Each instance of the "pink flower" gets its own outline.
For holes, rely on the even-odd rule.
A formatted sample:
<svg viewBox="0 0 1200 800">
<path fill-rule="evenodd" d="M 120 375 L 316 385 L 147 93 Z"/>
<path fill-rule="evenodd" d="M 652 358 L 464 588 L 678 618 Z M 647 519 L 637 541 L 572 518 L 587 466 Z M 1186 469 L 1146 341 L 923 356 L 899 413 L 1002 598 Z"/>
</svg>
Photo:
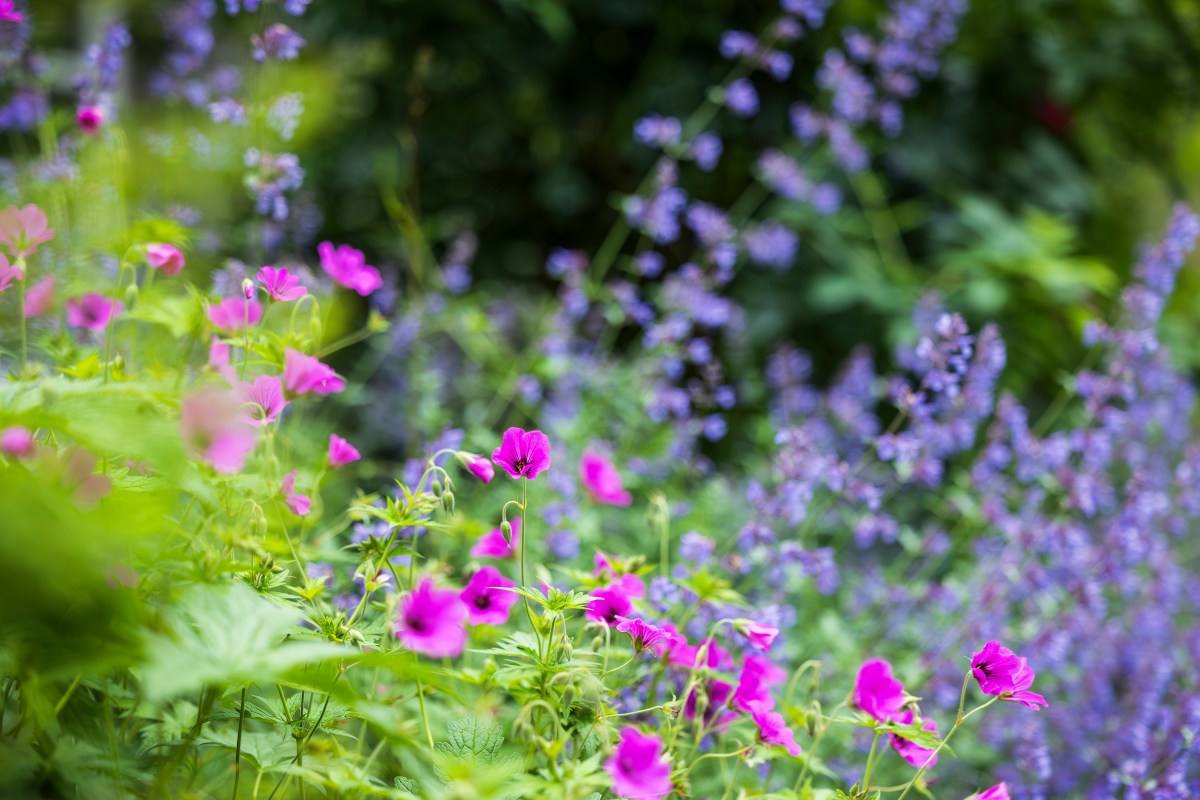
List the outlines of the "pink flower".
<svg viewBox="0 0 1200 800">
<path fill-rule="evenodd" d="M 328 241 L 319 244 L 318 249 L 322 268 L 337 283 L 356 292 L 361 296 L 368 296 L 382 286 L 380 274 L 376 268 L 365 263 L 365 257 L 362 252 L 347 245 L 341 245 L 336 248 Z"/>
<path fill-rule="evenodd" d="M 737 630 L 747 637 L 750 645 L 761 652 L 768 651 L 779 634 L 779 630 L 774 627 L 749 621 L 738 625 Z"/>
<path fill-rule="evenodd" d="M 1025 658 L 1017 656 L 1012 651 L 994 640 L 986 643 L 980 652 L 973 655 L 971 663 L 972 671 L 984 694 L 999 696 L 1004 700 L 1021 703 L 1034 710 L 1049 706 L 1043 696 L 1027 690 L 1033 685 L 1035 673 L 1027 664 Z"/>
<path fill-rule="evenodd" d="M 669 632 L 675 635 L 675 640 L 668 646 L 668 664 L 686 669 L 699 668 L 704 666 L 716 670 L 732 666 L 733 661 L 728 652 L 722 648 L 712 639 L 708 639 L 703 663 L 698 663 L 700 656 L 700 645 L 694 646 L 689 644 L 685 636 L 679 633 L 672 623 L 666 622 L 663 627 Z"/>
<path fill-rule="evenodd" d="M 307 294 L 307 289 L 299 284 L 300 280 L 297 276 L 290 274 L 289 269 L 264 266 L 257 272 L 257 278 L 272 299 L 281 302 L 289 302 Z"/>
<path fill-rule="evenodd" d="M 620 731 L 620 740 L 611 757 L 605 762 L 604 766 L 612 780 L 612 790 L 618 797 L 642 800 L 661 800 L 669 795 L 674 787 L 671 778 L 671 766 L 662 754 L 662 742 L 654 736 L 643 734 L 632 726 L 627 726 Z"/>
<path fill-rule="evenodd" d="M 346 440 L 332 433 L 329 439 L 328 458 L 330 466 L 335 469 L 345 466 L 361 459 L 360 452 Z"/>
<path fill-rule="evenodd" d="M 25 258 L 34 254 L 40 245 L 53 239 L 55 234 L 54 230 L 49 228 L 45 213 L 36 205 L 30 204 L 21 208 L 9 207 L 0 212 L 0 244 L 6 245 L 14 257 Z"/>
<path fill-rule="evenodd" d="M 235 389 L 235 395 L 242 404 L 241 413 L 248 423 L 255 427 L 262 427 L 277 420 L 280 414 L 289 403 L 284 397 L 282 382 L 279 377 L 263 375 L 256 378 L 253 383 L 240 383 Z"/>
<path fill-rule="evenodd" d="M 77 446 L 64 451 L 61 455 L 54 453 L 52 449 L 46 448 L 58 462 L 59 475 L 62 485 L 74 489 L 76 501 L 85 506 L 92 506 L 100 499 L 111 492 L 112 482 L 109 476 L 95 473 L 96 457 L 87 451 Z"/>
<path fill-rule="evenodd" d="M 770 693 L 770 687 L 781 683 L 788 677 L 785 671 L 762 656 L 748 656 L 745 660 L 732 700 L 733 707 L 746 712 L 752 712 L 756 705 L 769 710 L 774 708 L 775 702 Z"/>
<path fill-rule="evenodd" d="M 580 463 L 580 476 L 585 488 L 594 499 L 602 503 L 619 506 L 630 506 L 633 499 L 631 494 L 623 489 L 620 475 L 613 463 L 601 455 L 587 448 L 583 453 Z"/>
<path fill-rule="evenodd" d="M 296 396 L 308 394 L 327 395 L 342 392 L 346 386 L 345 381 L 336 374 L 331 367 L 321 362 L 317 358 L 305 355 L 288 347 L 285 351 L 285 361 L 283 375 L 284 385 L 289 395 Z"/>
<path fill-rule="evenodd" d="M 53 275 L 48 275 L 28 289 L 26 293 L 24 314 L 26 318 L 36 318 L 46 313 L 52 305 L 55 287 L 55 279 Z"/>
<path fill-rule="evenodd" d="M 1010 800 L 1010 796 L 1006 784 L 1002 782 L 982 792 L 973 794 L 965 800 Z"/>
<path fill-rule="evenodd" d="M 156 243 L 146 246 L 146 261 L 151 268 L 159 269 L 168 276 L 174 276 L 183 270 L 185 263 L 184 255 L 179 248 L 170 244 Z"/>
<path fill-rule="evenodd" d="M 23 15 L 15 10 L 13 0 L 0 0 L 0 22 L 6 22 L 19 23 L 23 21 Z"/>
<path fill-rule="evenodd" d="M 263 308 L 256 300 L 237 297 L 224 299 L 209 308 L 208 313 L 209 320 L 217 329 L 227 333 L 239 332 L 259 322 L 263 314 Z"/>
<path fill-rule="evenodd" d="M 495 625 L 502 625 L 508 621 L 511 609 L 517 601 L 518 597 L 516 593 L 507 591 L 502 587 L 515 587 L 515 583 L 504 576 L 493 566 L 484 566 L 472 575 L 459 597 L 466 607 L 469 621 L 472 625 L 488 624 Z"/>
<path fill-rule="evenodd" d="M 529 431 L 515 427 L 509 427 L 503 435 L 501 445 L 492 453 L 492 460 L 514 478 L 525 477 L 532 480 L 542 471 L 550 467 L 550 448 L 547 436 L 539 430 Z"/>
<path fill-rule="evenodd" d="M 520 517 L 510 521 L 511 531 L 511 542 L 505 537 L 501 528 L 493 529 L 479 539 L 470 552 L 471 556 L 478 558 L 491 558 L 506 559 L 515 557 L 520 546 L 521 526 Z"/>
<path fill-rule="evenodd" d="M 0 432 L 0 452 L 14 458 L 27 458 L 35 453 L 36 441 L 31 431 L 23 426 L 11 426 Z"/>
<path fill-rule="evenodd" d="M 102 109 L 98 106 L 88 105 L 78 107 L 75 117 L 77 126 L 84 134 L 92 135 L 98 132 L 104 121 L 104 114 Z"/>
<path fill-rule="evenodd" d="M 632 610 L 632 606 L 626 594 L 614 588 L 607 587 L 590 590 L 589 594 L 594 598 L 589 604 L 586 613 L 587 619 L 611 626 L 617 623 L 619 617 L 627 616 Z"/>
<path fill-rule="evenodd" d="M 467 452 L 459 451 L 456 455 L 459 462 L 478 479 L 485 484 L 489 484 L 494 477 L 495 470 L 491 462 L 482 456 Z"/>
<path fill-rule="evenodd" d="M 465 623 L 468 616 L 468 609 L 455 591 L 434 589 L 431 578 L 426 578 L 401 601 L 395 632 L 398 641 L 410 650 L 433 657 L 456 657 L 463 652 L 467 638 Z"/>
<path fill-rule="evenodd" d="M 311 508 L 311 501 L 309 497 L 295 492 L 295 484 L 298 470 L 291 470 L 283 479 L 281 489 L 287 505 L 292 512 L 300 517 L 308 514 Z"/>
<path fill-rule="evenodd" d="M 22 279 L 24 275 L 23 270 L 16 266 L 12 266 L 4 256 L 0 254 L 0 292 L 5 291 L 14 281 L 18 281 Z"/>
<path fill-rule="evenodd" d="M 760 704 L 751 704 L 751 715 L 760 732 L 759 739 L 766 744 L 783 746 L 791 756 L 801 756 L 802 750 L 795 740 L 793 731 L 789 728 L 781 715 Z"/>
<path fill-rule="evenodd" d="M 938 759 L 933 749 L 922 747 L 910 740 L 894 734 L 889 734 L 890 744 L 904 760 L 914 767 L 927 767 L 931 768 L 937 764 Z M 913 724 L 915 717 L 914 712 L 908 710 L 898 715 L 894 721 L 902 724 L 909 725 Z M 929 719 L 921 720 L 921 730 L 937 733 L 936 723 Z"/>
<path fill-rule="evenodd" d="M 231 350 L 229 345 L 221 342 L 219 338 L 214 335 L 211 340 L 209 354 L 209 366 L 232 384 L 236 381 L 236 374 L 231 366 L 230 359 Z"/>
<path fill-rule="evenodd" d="M 256 444 L 255 432 L 239 412 L 240 404 L 232 395 L 210 386 L 184 400 L 181 407 L 181 431 L 185 449 L 193 457 L 207 462 L 218 472 L 225 474 L 236 473 L 242 469 L 249 454 Z"/>
<path fill-rule="evenodd" d="M 690 693 L 685 703 L 684 712 L 684 718 L 691 720 L 695 719 L 701 692 L 706 700 L 703 721 L 706 726 L 710 724 L 725 707 L 729 699 L 733 686 L 726 682 L 718 679 L 711 679 Z M 727 711 L 722 717 L 718 725 L 723 728 L 737 716 Z"/>
<path fill-rule="evenodd" d="M 632 619 L 618 614 L 617 619 L 616 630 L 630 635 L 635 651 L 639 654 L 649 649 L 656 656 L 661 656 L 670 646 L 677 635 L 639 619 Z"/>
<path fill-rule="evenodd" d="M 73 327 L 81 327 L 94 332 L 104 330 L 115 316 L 121 312 L 123 307 L 119 301 L 112 300 L 98 293 L 88 293 L 78 298 L 68 299 L 66 306 L 68 324 Z"/>
<path fill-rule="evenodd" d="M 873 659 L 864 663 L 859 670 L 853 691 L 853 701 L 854 705 L 876 719 L 882 721 L 893 721 L 898 719 L 905 701 L 905 692 L 902 684 L 894 677 L 892 667 L 886 660 Z"/>
</svg>

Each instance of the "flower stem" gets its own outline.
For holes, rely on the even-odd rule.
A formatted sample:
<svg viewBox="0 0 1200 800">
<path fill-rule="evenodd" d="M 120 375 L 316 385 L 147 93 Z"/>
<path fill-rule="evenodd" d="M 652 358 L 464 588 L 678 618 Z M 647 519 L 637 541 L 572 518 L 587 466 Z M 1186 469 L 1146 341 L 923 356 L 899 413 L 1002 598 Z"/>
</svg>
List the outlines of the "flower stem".
<svg viewBox="0 0 1200 800">
<path fill-rule="evenodd" d="M 418 690 L 417 694 L 422 720 L 427 742 L 431 750 L 435 748 L 428 718 L 424 696 L 423 683 L 419 677 L 416 680 Z"/>
<path fill-rule="evenodd" d="M 233 800 L 236 800 L 240 781 L 241 769 L 241 753 L 243 734 L 243 727 L 245 715 L 245 704 L 247 689 L 245 686 L 241 692 L 236 745 L 235 752 L 235 765 L 234 763 L 235 775 L 232 796 Z"/>
<path fill-rule="evenodd" d="M 522 478 L 522 496 L 520 508 L 521 516 L 520 569 L 520 579 L 522 589 L 526 589 L 526 542 L 528 538 L 528 529 L 526 524 L 527 492 L 528 478 Z M 538 645 L 538 651 L 540 654 L 542 643 L 539 630 L 529 605 L 528 598 L 522 594 L 522 601 Z"/>
</svg>

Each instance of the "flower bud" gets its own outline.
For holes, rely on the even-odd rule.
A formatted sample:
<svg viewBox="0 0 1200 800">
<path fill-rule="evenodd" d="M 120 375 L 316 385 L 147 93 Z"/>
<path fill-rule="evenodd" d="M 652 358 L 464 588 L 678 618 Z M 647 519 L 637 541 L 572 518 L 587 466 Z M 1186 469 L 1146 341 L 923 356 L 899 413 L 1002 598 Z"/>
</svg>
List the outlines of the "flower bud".
<svg viewBox="0 0 1200 800">
<path fill-rule="evenodd" d="M 135 283 L 131 283 L 126 287 L 125 294 L 125 303 L 127 307 L 131 307 L 135 306 L 139 295 L 139 286 Z"/>
<path fill-rule="evenodd" d="M 435 477 L 431 484 L 431 491 L 433 495 L 437 497 L 441 497 L 443 492 L 443 486 L 442 482 Z"/>
<path fill-rule="evenodd" d="M 242 283 L 242 290 L 244 297 L 248 300 L 254 299 L 255 294 L 255 286 L 253 281 L 249 278 L 245 278 Z"/>
<path fill-rule="evenodd" d="M 442 503 L 444 511 L 448 514 L 453 514 L 455 510 L 455 496 L 452 491 L 446 490 L 442 496 Z"/>
<path fill-rule="evenodd" d="M 503 520 L 500 527 L 501 532 L 507 541 L 511 541 L 512 537 L 512 524 L 507 520 Z"/>
</svg>

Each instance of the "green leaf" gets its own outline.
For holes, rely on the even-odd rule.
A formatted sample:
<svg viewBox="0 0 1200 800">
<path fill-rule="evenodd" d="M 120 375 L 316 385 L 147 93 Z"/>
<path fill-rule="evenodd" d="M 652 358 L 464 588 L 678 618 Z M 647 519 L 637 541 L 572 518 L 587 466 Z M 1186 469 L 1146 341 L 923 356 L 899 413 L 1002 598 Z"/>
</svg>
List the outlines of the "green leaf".
<svg viewBox="0 0 1200 800">
<path fill-rule="evenodd" d="M 436 746 L 439 751 L 476 764 L 491 765 L 495 762 L 505 738 L 500 723 L 482 724 L 477 717 L 471 716 L 450 722 L 448 730 L 448 742 L 439 742 Z"/>
</svg>

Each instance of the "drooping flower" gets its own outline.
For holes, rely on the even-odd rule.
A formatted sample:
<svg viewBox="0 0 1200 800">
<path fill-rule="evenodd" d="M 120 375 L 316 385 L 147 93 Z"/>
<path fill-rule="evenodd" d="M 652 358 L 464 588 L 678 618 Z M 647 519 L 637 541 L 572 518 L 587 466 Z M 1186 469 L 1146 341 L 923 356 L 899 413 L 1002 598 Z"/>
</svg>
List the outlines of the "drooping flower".
<svg viewBox="0 0 1200 800">
<path fill-rule="evenodd" d="M 336 469 L 362 459 L 358 450 L 345 439 L 334 434 L 330 434 L 328 452 L 328 460 L 331 467 Z"/>
<path fill-rule="evenodd" d="M 1024 659 L 994 640 L 986 643 L 981 650 L 972 657 L 971 665 L 973 674 L 984 693 L 1000 697 L 1004 700 L 1021 703 L 1034 710 L 1049 706 L 1042 695 L 1029 691 L 1036 675 Z"/>
<path fill-rule="evenodd" d="M 218 337 L 214 335 L 211 339 L 208 366 L 231 383 L 236 383 L 236 373 L 231 364 L 231 349 L 229 345 L 220 341 Z"/>
<path fill-rule="evenodd" d="M 98 293 L 89 293 L 80 297 L 69 299 L 66 304 L 67 320 L 69 325 L 73 327 L 81 327 L 94 332 L 104 330 L 115 316 L 121 312 L 122 306 L 119 301 L 112 300 Z"/>
<path fill-rule="evenodd" d="M 297 470 L 292 470 L 283 478 L 281 489 L 286 504 L 293 513 L 299 516 L 306 516 L 311 509 L 311 500 L 308 496 L 299 494 L 295 490 L 295 484 L 297 476 Z"/>
<path fill-rule="evenodd" d="M 891 664 L 884 659 L 874 659 L 866 661 L 860 668 L 854 686 L 852 698 L 854 705 L 876 719 L 882 721 L 893 721 L 899 718 L 906 695 L 902 684 L 894 676 Z"/>
<path fill-rule="evenodd" d="M 233 396 L 214 387 L 208 387 L 184 400 L 181 406 L 181 431 L 185 448 L 192 457 L 205 461 L 219 473 L 230 474 L 240 471 L 256 442 L 255 432 L 240 412 L 240 404 Z"/>
<path fill-rule="evenodd" d="M 643 734 L 631 725 L 621 729 L 619 743 L 604 766 L 612 780 L 612 788 L 617 797 L 641 800 L 661 800 L 669 795 L 673 790 L 670 764 L 663 755 L 662 741 L 651 735 Z"/>
<path fill-rule="evenodd" d="M 0 243 L 8 248 L 12 256 L 19 258 L 26 258 L 36 253 L 39 245 L 54 239 L 55 231 L 49 228 L 45 213 L 37 205 L 29 204 L 21 208 L 9 207 L 0 212 Z"/>
<path fill-rule="evenodd" d="M 759 729 L 759 739 L 766 744 L 783 746 L 790 755 L 795 756 L 801 755 L 803 749 L 795 742 L 794 733 L 780 714 L 761 704 L 751 704 L 751 717 Z"/>
<path fill-rule="evenodd" d="M 768 709 L 774 709 L 775 702 L 770 693 L 770 686 L 782 683 L 787 677 L 785 671 L 762 656 L 748 656 L 745 660 L 732 700 L 733 707 L 748 713 L 752 712 L 756 705 Z"/>
<path fill-rule="evenodd" d="M 146 262 L 151 268 L 159 269 L 168 276 L 175 276 L 185 268 L 185 257 L 181 250 L 174 245 L 162 243 L 156 243 L 146 246 Z"/>
<path fill-rule="evenodd" d="M 923 747 L 910 740 L 892 733 L 889 736 L 890 744 L 904 760 L 914 767 L 927 767 L 931 768 L 937 764 L 938 758 L 933 749 Z M 910 710 L 906 710 L 897 716 L 894 721 L 906 725 L 912 725 L 916 719 L 914 712 Z M 920 724 L 920 729 L 937 734 L 937 728 L 932 719 L 923 719 Z"/>
<path fill-rule="evenodd" d="M 9 261 L 2 255 L 0 255 L 0 292 L 5 291 L 14 281 L 18 281 L 22 279 L 24 275 L 23 270 L 16 266 L 10 265 Z"/>
<path fill-rule="evenodd" d="M 36 446 L 36 441 L 31 431 L 23 426 L 11 426 L 0 432 L 0 451 L 6 455 L 15 458 L 27 458 L 35 452 Z"/>
<path fill-rule="evenodd" d="M 470 551 L 470 555 L 477 558 L 494 558 L 503 559 L 514 558 L 519 551 L 521 531 L 521 521 L 519 517 L 510 521 L 511 542 L 505 537 L 501 528 L 494 528 L 479 539 Z"/>
<path fill-rule="evenodd" d="M 257 278 L 272 299 L 279 302 L 289 302 L 307 294 L 307 289 L 300 285 L 299 277 L 291 274 L 288 269 L 269 266 L 264 266 L 257 272 Z"/>
<path fill-rule="evenodd" d="M 623 489 L 620 475 L 613 463 L 594 451 L 588 449 L 583 452 L 580 463 L 580 476 L 585 488 L 591 496 L 599 502 L 619 506 L 629 506 L 632 502 L 632 495 Z"/>
<path fill-rule="evenodd" d="M 619 617 L 627 616 L 633 608 L 625 593 L 614 587 L 604 587 L 590 590 L 589 594 L 594 598 L 589 604 L 586 613 L 587 619 L 611 626 L 617 623 Z"/>
<path fill-rule="evenodd" d="M 615 627 L 617 631 L 627 633 L 631 638 L 636 654 L 649 650 L 656 656 L 661 656 L 670 646 L 676 635 L 668 631 L 639 619 L 634 619 L 618 615 Z"/>
<path fill-rule="evenodd" d="M 75 119 L 77 126 L 82 133 L 89 135 L 93 135 L 98 132 L 102 125 L 104 120 L 104 114 L 101 107 L 93 105 L 83 105 L 77 108 Z"/>
<path fill-rule="evenodd" d="M 517 601 L 518 595 L 505 589 L 517 585 L 492 566 L 484 566 L 473 574 L 459 596 L 467 609 L 469 622 L 473 625 L 487 624 L 494 625 L 502 625 L 508 621 L 511 609 Z"/>
<path fill-rule="evenodd" d="M 308 394 L 326 395 L 338 393 L 345 389 L 347 383 L 336 374 L 332 368 L 313 357 L 287 347 L 285 351 L 285 359 L 283 375 L 284 385 L 289 395 L 296 396 Z"/>
<path fill-rule="evenodd" d="M 467 638 L 465 626 L 469 611 L 455 590 L 435 589 L 431 578 L 427 577 L 401 601 L 395 632 L 398 641 L 410 650 L 435 658 L 459 656 L 463 651 Z"/>
<path fill-rule="evenodd" d="M 495 471 L 491 461 L 484 457 L 479 455 L 462 451 L 456 452 L 456 457 L 462 465 L 484 484 L 488 484 L 494 477 Z"/>
<path fill-rule="evenodd" d="M 492 460 L 514 478 L 525 477 L 533 480 L 540 472 L 550 467 L 550 448 L 548 437 L 539 430 L 528 431 L 515 427 L 509 427 L 503 435 L 501 445 L 492 453 Z"/>
<path fill-rule="evenodd" d="M 1006 783 L 1003 782 L 980 792 L 971 795 L 964 800 L 1011 800 L 1009 792 Z"/>
<path fill-rule="evenodd" d="M 38 317 L 46 313 L 50 308 L 53 302 L 56 281 L 54 275 L 48 275 L 27 289 L 26 293 L 24 315 L 29 319 Z"/>
<path fill-rule="evenodd" d="M 255 427 L 260 427 L 276 421 L 283 410 L 289 403 L 284 397 L 282 382 L 278 376 L 258 376 L 252 383 L 239 383 L 235 390 L 235 395 L 242 402 L 241 412 L 246 421 Z"/>
<path fill-rule="evenodd" d="M 230 297 L 222 300 L 208 309 L 208 317 L 213 326 L 226 333 L 236 333 L 258 323 L 262 319 L 263 309 L 260 303 L 256 300 L 239 297 Z"/>
<path fill-rule="evenodd" d="M 322 268 L 337 283 L 356 292 L 361 296 L 368 296 L 382 286 L 382 280 L 379 271 L 374 267 L 366 264 L 364 253 L 347 245 L 341 245 L 335 248 L 331 242 L 326 241 L 319 244 L 318 249 Z"/>
<path fill-rule="evenodd" d="M 767 652 L 781 631 L 777 628 L 747 620 L 739 623 L 735 628 L 741 633 L 746 636 L 751 646 L 762 652 Z"/>
</svg>

